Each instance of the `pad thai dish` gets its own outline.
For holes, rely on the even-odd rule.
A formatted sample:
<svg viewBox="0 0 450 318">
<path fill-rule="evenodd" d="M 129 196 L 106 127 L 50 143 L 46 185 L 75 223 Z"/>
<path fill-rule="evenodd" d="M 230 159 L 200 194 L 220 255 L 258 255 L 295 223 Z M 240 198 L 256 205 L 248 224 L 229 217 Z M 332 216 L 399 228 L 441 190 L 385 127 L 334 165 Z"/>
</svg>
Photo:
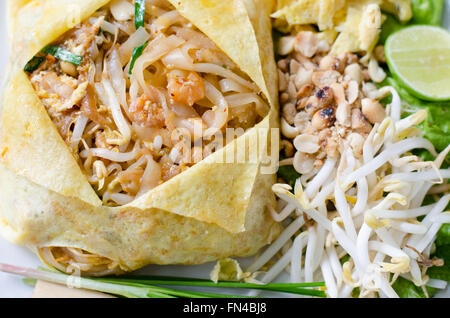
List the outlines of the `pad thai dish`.
<svg viewBox="0 0 450 318">
<path fill-rule="evenodd" d="M 450 33 L 441 28 L 443 1 L 393 0 L 229 0 L 115 0 L 73 0 L 74 6 L 55 0 L 9 1 L 8 6 L 11 58 L 0 116 L 0 233 L 8 239 L 31 249 L 48 265 L 67 273 L 97 276 L 127 273 L 151 264 L 197 264 L 218 261 L 210 276 L 213 281 L 244 281 L 251 284 L 324 282 L 327 297 L 429 297 L 446 288 L 450 273 L 450 211 L 450 155 Z M 248 268 L 242 268 L 237 258 L 251 256 Z M 258 296 L 260 292 L 252 291 L 246 296 Z"/>
<path fill-rule="evenodd" d="M 272 49 L 270 20 L 264 8 L 250 18 L 247 8 L 239 1 L 215 2 L 213 7 L 202 1 L 76 1 L 70 5 L 60 0 L 8 2 L 12 57 L 2 108 L 1 172 L 2 194 L 0 213 L 2 233 L 7 238 L 32 249 L 49 265 L 69 273 L 77 271 L 86 275 L 101 275 L 131 271 L 151 263 L 162 264 L 196 264 L 232 256 L 249 256 L 274 239 L 279 232 L 279 225 L 271 219 L 267 206 L 275 207 L 275 196 L 270 189 L 275 179 L 274 172 L 262 173 L 264 154 L 271 151 L 269 128 L 277 126 L 276 66 L 272 50 L 263 49 L 259 40 L 264 39 Z M 256 141 L 261 152 L 256 154 L 250 153 L 250 143 Z M 235 163 L 234 155 L 253 158 Z"/>
</svg>

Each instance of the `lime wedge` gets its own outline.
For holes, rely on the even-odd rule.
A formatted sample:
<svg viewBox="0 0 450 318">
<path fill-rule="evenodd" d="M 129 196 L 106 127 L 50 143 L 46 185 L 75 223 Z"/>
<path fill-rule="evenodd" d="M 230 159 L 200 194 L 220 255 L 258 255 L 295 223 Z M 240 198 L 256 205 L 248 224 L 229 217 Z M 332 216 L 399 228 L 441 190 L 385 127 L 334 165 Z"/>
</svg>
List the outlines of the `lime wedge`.
<svg viewBox="0 0 450 318">
<path fill-rule="evenodd" d="M 417 25 L 405 28 L 391 35 L 387 40 L 385 46 L 386 59 L 390 70 L 393 74 L 410 93 L 421 99 L 432 101 L 439 101 L 450 100 L 450 33 L 446 30 L 438 27 Z"/>
</svg>

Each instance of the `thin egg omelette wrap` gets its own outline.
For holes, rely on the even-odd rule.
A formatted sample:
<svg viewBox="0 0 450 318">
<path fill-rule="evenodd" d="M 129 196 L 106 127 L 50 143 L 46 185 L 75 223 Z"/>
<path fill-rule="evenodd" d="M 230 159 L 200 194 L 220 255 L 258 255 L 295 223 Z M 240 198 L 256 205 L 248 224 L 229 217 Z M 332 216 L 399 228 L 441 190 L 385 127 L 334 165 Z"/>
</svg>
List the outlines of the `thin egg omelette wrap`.
<svg viewBox="0 0 450 318">
<path fill-rule="evenodd" d="M 230 256 L 241 257 L 252 255 L 278 235 L 279 229 L 268 211 L 267 206 L 276 204 L 271 188 L 275 180 L 276 159 L 268 157 L 278 154 L 278 143 L 277 126 L 278 113 L 276 67 L 274 62 L 268 13 L 271 1 L 260 1 L 257 6 L 253 1 L 188 0 L 169 1 L 178 12 L 217 45 L 257 86 L 271 108 L 266 116 L 253 127 L 201 161 L 123 205 L 113 206 L 105 205 L 88 180 L 68 145 L 61 137 L 23 68 L 34 56 L 80 22 L 84 21 L 110 2 L 103 0 L 43 0 L 39 1 L 8 1 L 10 33 L 11 59 L 2 101 L 1 117 L 0 210 L 0 234 L 14 243 L 26 246 L 35 252 L 48 264 L 68 272 L 78 269 L 84 274 L 99 275 L 135 270 L 148 264 L 199 264 Z M 229 158 L 243 153 L 248 160 L 228 162 Z"/>
</svg>

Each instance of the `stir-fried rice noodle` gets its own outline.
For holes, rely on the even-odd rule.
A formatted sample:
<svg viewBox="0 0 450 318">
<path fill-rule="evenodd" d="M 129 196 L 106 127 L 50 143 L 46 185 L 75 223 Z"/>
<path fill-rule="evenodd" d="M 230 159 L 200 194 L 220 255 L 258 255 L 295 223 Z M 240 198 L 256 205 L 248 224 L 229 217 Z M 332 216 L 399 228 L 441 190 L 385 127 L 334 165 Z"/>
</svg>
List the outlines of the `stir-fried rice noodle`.
<svg viewBox="0 0 450 318">
<path fill-rule="evenodd" d="M 43 260 L 44 259 L 47 264 L 61 271 L 75 275 L 79 275 L 102 276 L 122 273 L 122 271 L 116 262 L 104 257 L 93 254 L 79 248 L 67 247 L 45 247 L 39 249 L 39 254 Z"/>
<path fill-rule="evenodd" d="M 261 280 L 266 283 L 277 277 L 284 270 L 289 271 L 291 282 L 307 282 L 316 279 L 324 279 L 329 297 L 350 297 L 353 289 L 359 287 L 361 297 L 398 297 L 392 285 L 400 275 L 421 287 L 430 286 L 442 289 L 448 286 L 445 281 L 428 278 L 422 260 L 430 257 L 433 242 L 441 225 L 450 222 L 450 212 L 444 211 L 450 200 L 446 184 L 450 176 L 450 169 L 439 169 L 450 151 L 450 146 L 438 154 L 431 143 L 420 136 L 420 131 L 412 128 L 426 119 L 426 113 L 420 111 L 402 119 L 399 96 L 392 87 L 381 89 L 392 94 L 393 100 L 386 118 L 380 123 L 375 125 L 365 141 L 362 158 L 356 158 L 345 144 L 341 147 L 339 159 L 329 158 L 315 174 L 297 179 L 294 189 L 285 184 L 274 184 L 273 190 L 283 204 L 278 212 L 271 211 L 273 218 L 287 226 L 281 236 L 261 254 L 248 269 L 249 271 L 268 270 Z M 425 162 L 410 153 L 415 149 L 426 149 L 437 158 L 431 162 Z M 440 186 L 436 203 L 423 205 L 423 201 L 432 186 Z M 269 268 L 266 264 L 279 257 L 278 261 Z M 285 254 L 282 246 L 291 246 Z M 349 258 L 344 263 L 340 261 L 345 255 Z M 424 217 L 420 222 L 417 217 Z"/>
<path fill-rule="evenodd" d="M 258 87 L 206 36 L 176 11 L 168 1 L 146 1 L 145 26 L 136 30 L 134 24 L 134 1 L 114 1 L 98 11 L 90 18 L 60 38 L 53 44 L 83 57 L 82 63 L 79 67 L 48 56 L 38 69 L 30 74 L 30 79 L 37 93 L 64 140 L 68 143 L 92 185 L 102 199 L 104 204 L 115 206 L 125 204 L 189 168 L 215 150 L 208 145 L 213 143 L 217 132 L 225 133 L 227 127 L 249 129 L 265 117 L 270 109 L 260 96 Z M 191 149 L 180 147 L 180 135 L 191 138 Z M 198 137 L 203 137 L 202 152 L 198 157 Z M 141 56 L 134 55 L 135 49 L 144 46 Z M 188 150 L 196 154 L 196 160 L 192 160 Z M 195 149 L 193 136 L 197 139 Z"/>
</svg>

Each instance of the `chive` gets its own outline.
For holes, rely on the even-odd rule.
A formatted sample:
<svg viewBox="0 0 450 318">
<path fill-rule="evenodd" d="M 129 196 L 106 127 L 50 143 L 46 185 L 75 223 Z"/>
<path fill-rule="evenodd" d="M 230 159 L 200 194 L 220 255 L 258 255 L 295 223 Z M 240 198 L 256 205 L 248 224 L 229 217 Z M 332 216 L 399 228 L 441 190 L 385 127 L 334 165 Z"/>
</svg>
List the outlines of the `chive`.
<svg viewBox="0 0 450 318">
<path fill-rule="evenodd" d="M 31 73 L 35 71 L 45 59 L 44 57 L 39 57 L 35 56 L 25 65 L 24 70 L 25 71 Z"/>
<path fill-rule="evenodd" d="M 174 277 L 158 276 L 123 276 L 119 278 L 113 277 L 104 277 L 99 280 L 110 283 L 125 283 L 149 285 L 183 286 L 196 287 L 230 288 L 249 289 L 254 289 L 271 291 L 291 294 L 295 294 L 322 297 L 326 297 L 326 294 L 321 290 L 311 289 L 307 289 L 307 287 L 323 287 L 325 286 L 324 282 L 302 283 L 279 283 L 259 284 L 236 282 L 220 281 L 216 283 L 210 280 Z"/>
<path fill-rule="evenodd" d="M 129 75 L 131 75 L 136 61 L 143 53 L 144 50 L 148 43 L 149 42 L 147 42 L 142 45 L 138 47 L 134 48 L 132 55 L 131 62 L 130 61 Z"/>
<path fill-rule="evenodd" d="M 72 53 L 71 52 L 59 47 L 51 45 L 49 45 L 42 50 L 43 53 L 51 55 L 63 61 L 65 61 L 73 64 L 78 66 L 81 65 L 83 59 L 82 56 L 77 55 Z"/>
<path fill-rule="evenodd" d="M 138 27 L 144 27 L 144 20 L 146 7 L 145 9 L 145 0 L 135 0 L 135 26 L 136 30 L 140 28 Z"/>
<path fill-rule="evenodd" d="M 108 283 L 113 284 L 130 286 L 144 288 L 151 288 L 155 291 L 166 294 L 171 296 L 187 298 L 254 298 L 254 297 L 235 295 L 221 294 L 208 292 L 190 291 L 181 290 L 175 289 L 171 289 L 163 287 L 159 287 L 143 283 L 127 281 L 122 281 L 120 278 L 111 280 L 102 278 L 90 278 L 94 281 L 98 281 L 102 283 Z"/>
<path fill-rule="evenodd" d="M 148 284 L 163 285 L 176 285 L 180 286 L 187 285 L 191 286 L 214 287 L 239 288 L 264 289 L 272 289 L 290 287 L 325 287 L 325 282 L 297 283 L 279 283 L 259 284 L 238 282 L 226 281 L 219 281 L 216 283 L 210 280 L 205 279 L 185 278 L 181 277 L 159 276 L 148 276 L 124 275 L 119 278 L 111 277 L 103 277 L 105 278 L 125 280 L 129 281 L 144 282 Z"/>
<path fill-rule="evenodd" d="M 119 277 L 86 278 L 70 276 L 61 272 L 46 268 L 38 270 L 23 268 L 4 264 L 0 264 L 0 271 L 6 272 L 31 278 L 43 280 L 63 285 L 66 285 L 71 279 L 75 279 L 78 287 L 130 298 L 171 298 L 175 297 L 192 298 L 254 298 L 246 296 L 184 290 L 174 289 L 154 285 L 172 285 L 192 287 L 225 287 L 230 288 L 235 287 L 253 289 L 261 289 L 284 293 L 313 296 L 318 297 L 326 297 L 324 290 L 309 289 L 303 287 L 320 287 L 324 286 L 324 282 L 314 283 L 303 283 L 297 284 L 285 283 L 269 284 L 263 285 L 238 282 L 221 282 L 215 283 L 208 280 L 170 277 L 131 276 Z"/>
</svg>

